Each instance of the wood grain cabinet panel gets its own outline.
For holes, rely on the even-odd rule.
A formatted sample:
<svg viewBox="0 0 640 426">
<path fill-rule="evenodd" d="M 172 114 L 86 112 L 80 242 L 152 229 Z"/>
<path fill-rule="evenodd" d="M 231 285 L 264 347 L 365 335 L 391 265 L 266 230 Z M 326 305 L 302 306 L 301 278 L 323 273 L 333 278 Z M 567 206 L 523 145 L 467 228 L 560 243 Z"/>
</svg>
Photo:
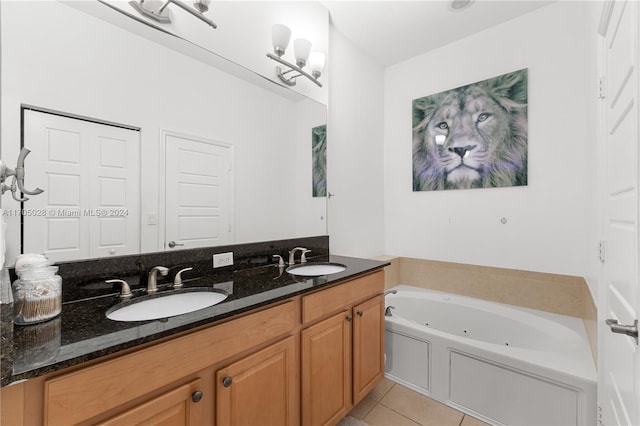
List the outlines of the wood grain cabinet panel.
<svg viewBox="0 0 640 426">
<path fill-rule="evenodd" d="M 232 425 L 283 426 L 299 424 L 299 383 L 298 366 L 296 360 L 296 338 L 289 337 L 217 371 L 216 376 L 216 426 Z"/>
<path fill-rule="evenodd" d="M 104 422 L 98 423 L 99 426 L 141 425 L 150 426 L 177 426 L 200 425 L 202 414 L 202 381 L 198 379 L 172 390 L 152 399 L 151 400 L 112 418 Z"/>
<path fill-rule="evenodd" d="M 302 424 L 308 426 L 336 424 L 346 413 L 351 405 L 351 324 L 352 318 L 350 310 L 344 310 L 302 331 L 301 335 L 302 349 L 302 391 L 303 395 L 302 406 Z"/>
<path fill-rule="evenodd" d="M 353 332 L 353 405 L 358 404 L 375 386 L 384 375 L 384 295 L 379 295 L 353 308 L 354 317 Z"/>
<path fill-rule="evenodd" d="M 360 277 L 348 282 L 328 288 L 306 296 L 302 297 L 302 306 L 303 324 L 307 324 L 332 314 L 345 307 L 349 307 L 361 301 L 384 291 L 384 271 L 381 270 L 374 273 Z"/>
</svg>

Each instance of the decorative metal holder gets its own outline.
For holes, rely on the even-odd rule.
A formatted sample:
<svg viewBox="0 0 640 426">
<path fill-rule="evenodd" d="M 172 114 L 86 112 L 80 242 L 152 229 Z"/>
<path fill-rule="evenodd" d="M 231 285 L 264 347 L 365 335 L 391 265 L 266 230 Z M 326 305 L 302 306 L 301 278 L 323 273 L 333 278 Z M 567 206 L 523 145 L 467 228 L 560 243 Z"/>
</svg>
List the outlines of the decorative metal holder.
<svg viewBox="0 0 640 426">
<path fill-rule="evenodd" d="M 18 157 L 17 164 L 15 170 L 10 169 L 1 159 L 0 162 L 0 174 L 1 194 L 4 194 L 5 191 L 10 190 L 12 194 L 13 199 L 19 202 L 23 202 L 30 199 L 27 197 L 19 197 L 15 194 L 19 191 L 24 194 L 31 195 L 37 195 L 44 192 L 42 189 L 38 188 L 32 191 L 26 190 L 24 187 L 24 178 L 25 174 L 24 163 L 26 157 L 31 151 L 26 148 L 22 148 Z M 5 184 L 5 180 L 12 176 L 13 178 L 10 186 Z"/>
<path fill-rule="evenodd" d="M 170 23 L 172 22 L 166 9 L 169 4 L 173 4 L 206 23 L 216 30 L 217 25 L 210 19 L 202 14 L 208 10 L 208 5 L 209 1 L 203 0 L 194 0 L 194 8 L 190 7 L 179 0 L 165 0 L 162 2 L 151 0 L 138 0 L 133 0 L 128 3 L 142 15 L 155 20 L 161 23 Z"/>
<path fill-rule="evenodd" d="M 289 62 L 271 53 L 267 53 L 267 57 L 289 68 L 290 69 L 285 71 L 280 67 L 276 67 L 276 73 L 281 81 L 289 86 L 295 86 L 296 84 L 295 78 L 302 76 L 307 78 L 319 87 L 322 87 L 322 84 L 317 79 L 320 75 L 320 73 L 313 73 L 314 75 L 310 74 L 305 71 L 300 67 Z M 298 73 L 290 76 L 285 75 L 292 72 Z"/>
</svg>

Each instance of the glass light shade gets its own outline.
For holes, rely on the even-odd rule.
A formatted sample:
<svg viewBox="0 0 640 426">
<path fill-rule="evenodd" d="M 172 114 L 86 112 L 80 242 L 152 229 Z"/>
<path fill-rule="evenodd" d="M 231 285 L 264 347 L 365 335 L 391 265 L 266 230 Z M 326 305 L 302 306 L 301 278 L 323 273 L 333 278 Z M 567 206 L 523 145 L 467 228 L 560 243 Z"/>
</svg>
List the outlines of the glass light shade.
<svg viewBox="0 0 640 426">
<path fill-rule="evenodd" d="M 295 39 L 294 42 L 294 55 L 296 59 L 296 64 L 301 68 L 305 66 L 309 57 L 310 52 L 311 48 L 311 41 L 304 39 Z"/>
<path fill-rule="evenodd" d="M 287 26 L 280 24 L 275 24 L 272 28 L 272 42 L 275 54 L 280 57 L 284 54 L 289 42 L 291 35 L 291 30 Z"/>
<path fill-rule="evenodd" d="M 211 0 L 194 0 L 193 3 L 194 3 L 194 7 L 201 13 L 203 13 L 209 10 L 209 7 L 211 3 Z"/>
<path fill-rule="evenodd" d="M 326 58 L 324 52 L 315 51 L 310 53 L 309 60 L 309 66 L 310 70 L 314 76 L 317 74 L 318 78 L 320 76 L 324 68 Z"/>
</svg>

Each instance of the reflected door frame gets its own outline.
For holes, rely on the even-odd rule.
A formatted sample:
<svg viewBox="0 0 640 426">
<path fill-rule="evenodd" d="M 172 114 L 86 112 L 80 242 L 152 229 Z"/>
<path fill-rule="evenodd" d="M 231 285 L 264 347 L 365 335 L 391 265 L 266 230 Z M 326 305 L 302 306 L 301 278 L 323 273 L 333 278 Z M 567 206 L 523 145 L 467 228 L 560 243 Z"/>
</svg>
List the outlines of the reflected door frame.
<svg viewBox="0 0 640 426">
<path fill-rule="evenodd" d="M 184 139 L 195 142 L 206 144 L 228 149 L 230 166 L 229 172 L 228 197 L 229 204 L 228 209 L 229 223 L 228 236 L 228 240 L 225 244 L 233 244 L 235 241 L 235 208 L 234 149 L 234 144 L 219 140 L 206 138 L 172 130 L 160 129 L 159 154 L 159 170 L 158 179 L 159 187 L 158 210 L 158 249 L 161 251 L 173 250 L 168 245 L 166 207 L 167 199 L 166 195 L 167 187 L 166 179 L 167 173 L 167 138 L 172 137 Z M 195 248 L 186 246 L 179 246 L 174 249 L 180 249 Z M 206 244 L 209 246 L 213 244 Z"/>
</svg>

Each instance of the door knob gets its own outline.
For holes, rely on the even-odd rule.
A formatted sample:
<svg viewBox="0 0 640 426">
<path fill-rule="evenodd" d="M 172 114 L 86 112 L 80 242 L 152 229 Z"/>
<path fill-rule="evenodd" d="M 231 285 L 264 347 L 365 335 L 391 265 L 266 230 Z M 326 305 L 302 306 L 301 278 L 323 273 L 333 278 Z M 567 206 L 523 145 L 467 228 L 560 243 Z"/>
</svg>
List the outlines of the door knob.
<svg viewBox="0 0 640 426">
<path fill-rule="evenodd" d="M 169 248 L 173 248 L 177 246 L 184 246 L 184 244 L 177 243 L 173 240 L 168 242 L 168 246 Z"/>
<path fill-rule="evenodd" d="M 634 338 L 637 346 L 638 344 L 638 320 L 636 319 L 633 325 L 622 325 L 618 323 L 618 320 L 612 319 L 607 319 L 606 323 L 610 328 L 613 333 L 624 334 Z"/>
</svg>

